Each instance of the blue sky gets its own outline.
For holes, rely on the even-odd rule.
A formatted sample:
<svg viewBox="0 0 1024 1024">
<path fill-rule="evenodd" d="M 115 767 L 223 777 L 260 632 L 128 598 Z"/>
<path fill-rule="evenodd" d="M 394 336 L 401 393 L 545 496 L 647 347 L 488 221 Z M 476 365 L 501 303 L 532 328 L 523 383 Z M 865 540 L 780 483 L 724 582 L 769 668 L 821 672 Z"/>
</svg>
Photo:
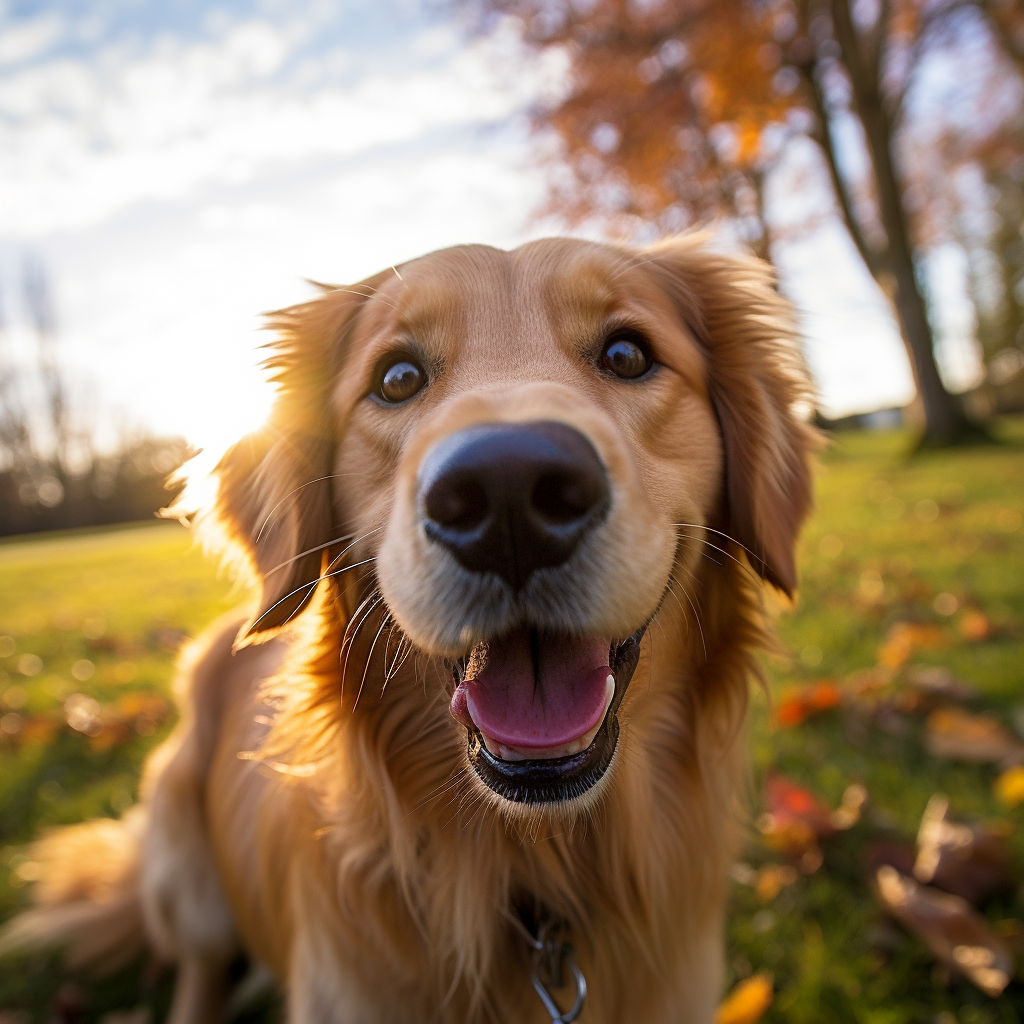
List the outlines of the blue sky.
<svg viewBox="0 0 1024 1024">
<path fill-rule="evenodd" d="M 80 2 L 0 5 L 0 289 L 12 319 L 11 345 L 24 345 L 14 289 L 25 252 L 39 253 L 52 270 L 63 350 L 80 386 L 98 408 L 118 408 L 123 421 L 185 436 L 214 453 L 261 420 L 270 396 L 256 367 L 259 313 L 309 296 L 304 279 L 351 282 L 393 263 L 445 245 L 474 240 L 509 247 L 558 228 L 530 218 L 545 189 L 522 114 L 532 100 L 558 82 L 558 60 L 541 65 L 524 60 L 508 35 L 468 41 L 439 11 L 414 0 L 298 0 L 224 4 L 128 2 Z M 888 310 L 839 227 L 827 221 L 812 234 L 778 252 L 786 288 L 802 308 L 808 353 L 826 408 L 837 414 L 904 401 L 911 395 L 909 372 Z M 827 194 L 807 193 L 798 150 L 775 186 L 777 204 L 830 204 Z"/>
</svg>

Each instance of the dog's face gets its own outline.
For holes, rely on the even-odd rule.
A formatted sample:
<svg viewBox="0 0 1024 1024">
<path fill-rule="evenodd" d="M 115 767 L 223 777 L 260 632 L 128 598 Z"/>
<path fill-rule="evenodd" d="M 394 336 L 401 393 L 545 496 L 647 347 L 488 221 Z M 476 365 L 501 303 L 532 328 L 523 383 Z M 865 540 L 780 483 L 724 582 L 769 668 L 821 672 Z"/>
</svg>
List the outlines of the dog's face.
<svg viewBox="0 0 1024 1024">
<path fill-rule="evenodd" d="M 450 667 L 452 716 L 468 735 L 467 756 L 479 779 L 504 800 L 527 804 L 571 802 L 591 790 L 614 768 L 620 706 L 638 660 L 641 643 L 674 578 L 696 579 L 707 527 L 747 548 L 755 569 L 784 590 L 793 586 L 792 543 L 807 502 L 805 446 L 790 408 L 800 389 L 783 321 L 766 325 L 764 303 L 774 303 L 763 280 L 741 279 L 739 262 L 684 247 L 643 255 L 585 242 L 550 239 L 508 253 L 480 246 L 446 250 L 411 262 L 345 294 L 333 318 L 321 309 L 321 343 L 333 353 L 305 382 L 320 381 L 319 420 L 305 412 L 306 466 L 292 462 L 292 489 L 331 474 L 335 481 L 327 510 L 307 494 L 290 515 L 291 531 L 279 547 L 292 570 L 267 587 L 256 631 L 277 625 L 299 609 L 312 588 L 312 552 L 338 533 L 350 539 L 330 549 L 348 564 L 372 559 L 383 604 L 414 647 Z M 734 337 L 716 340 L 717 319 L 732 315 Z M 297 410 L 303 384 L 283 380 Z M 711 306 L 700 286 L 717 290 Z M 734 293 L 722 295 L 731 271 Z"/>
</svg>

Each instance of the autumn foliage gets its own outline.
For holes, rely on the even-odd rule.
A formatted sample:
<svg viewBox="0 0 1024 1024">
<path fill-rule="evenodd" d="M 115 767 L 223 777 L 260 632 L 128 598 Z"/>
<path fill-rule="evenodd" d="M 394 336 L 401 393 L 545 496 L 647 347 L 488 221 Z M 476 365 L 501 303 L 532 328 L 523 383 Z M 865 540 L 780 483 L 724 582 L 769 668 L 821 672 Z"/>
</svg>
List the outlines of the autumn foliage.
<svg viewBox="0 0 1024 1024">
<path fill-rule="evenodd" d="M 958 400 L 948 393 L 935 361 L 931 320 L 920 278 L 921 246 L 938 237 L 936 220 L 948 220 L 950 163 L 1000 168 L 1004 181 L 1020 193 L 1024 176 L 1006 178 L 1007 169 L 1024 159 L 1018 106 L 1024 63 L 1024 6 L 1016 0 L 689 0 L 638 3 L 622 0 L 466 0 L 486 24 L 500 16 L 513 18 L 528 49 L 560 53 L 567 63 L 563 90 L 534 111 L 535 125 L 549 142 L 551 181 L 547 213 L 633 239 L 677 231 L 697 222 L 721 221 L 760 255 L 771 258 L 773 242 L 815 226 L 823 212 L 803 202 L 802 224 L 770 208 L 768 180 L 783 168 L 787 205 L 800 207 L 802 183 L 793 173 L 793 156 L 832 189 L 835 210 L 899 322 L 921 401 L 927 442 L 938 445 L 978 434 Z M 1013 276 L 1001 283 L 1000 324 L 1018 322 L 1003 307 L 1021 303 Z M 942 100 L 928 81 L 938 67 L 955 84 L 956 104 Z"/>
</svg>

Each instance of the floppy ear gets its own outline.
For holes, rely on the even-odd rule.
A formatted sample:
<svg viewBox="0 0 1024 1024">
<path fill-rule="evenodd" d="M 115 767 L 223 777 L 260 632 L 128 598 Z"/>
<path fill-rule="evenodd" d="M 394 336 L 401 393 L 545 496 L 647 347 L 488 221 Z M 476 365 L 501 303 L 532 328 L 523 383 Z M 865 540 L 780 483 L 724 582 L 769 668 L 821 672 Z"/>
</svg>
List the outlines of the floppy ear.
<svg viewBox="0 0 1024 1024">
<path fill-rule="evenodd" d="M 798 416 L 799 404 L 812 408 L 813 390 L 798 343 L 794 309 L 776 290 L 773 268 L 755 257 L 717 252 L 709 246 L 709 236 L 697 234 L 666 241 L 648 250 L 652 268 L 707 355 L 709 392 L 719 423 L 725 453 L 724 531 L 746 548 L 751 566 L 765 579 L 792 598 L 797 585 L 795 546 L 798 532 L 811 507 L 810 454 L 818 445 L 818 434 Z"/>
<path fill-rule="evenodd" d="M 268 346 L 272 353 L 264 363 L 279 391 L 265 426 L 229 448 L 215 469 L 219 487 L 211 514 L 215 525 L 261 583 L 261 598 L 257 614 L 240 630 L 238 645 L 264 640 L 294 617 L 312 600 L 328 550 L 338 534 L 331 478 L 337 441 L 330 398 L 348 338 L 360 309 L 378 282 L 374 277 L 350 289 L 327 289 L 321 298 L 268 315 L 268 326 L 277 332 L 277 339 Z"/>
</svg>

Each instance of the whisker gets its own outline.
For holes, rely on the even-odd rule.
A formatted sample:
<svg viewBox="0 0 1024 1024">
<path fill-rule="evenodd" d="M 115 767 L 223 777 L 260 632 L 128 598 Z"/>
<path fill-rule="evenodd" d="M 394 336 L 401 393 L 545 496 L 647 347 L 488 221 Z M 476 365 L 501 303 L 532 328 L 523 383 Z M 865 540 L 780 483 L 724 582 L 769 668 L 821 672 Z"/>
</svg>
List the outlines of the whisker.
<svg viewBox="0 0 1024 1024">
<path fill-rule="evenodd" d="M 760 578 L 749 564 L 740 560 L 730 552 L 723 547 L 713 543 L 705 538 L 701 538 L 686 536 L 687 541 L 691 539 L 703 544 L 708 548 L 713 551 L 719 552 L 736 563 L 742 570 L 753 578 L 755 582 L 759 582 Z M 703 556 L 708 558 L 715 564 L 720 566 L 724 563 L 720 563 L 715 559 L 702 551 Z"/>
<path fill-rule="evenodd" d="M 281 598 L 268 608 L 253 624 L 251 628 L 255 628 L 259 623 L 277 607 L 285 601 L 304 590 L 311 592 L 318 585 L 321 580 L 334 576 L 369 563 L 375 561 L 376 556 L 372 556 L 364 560 L 331 572 L 302 584 Z M 289 623 L 303 606 L 301 604 L 291 613 L 282 625 Z"/>
<path fill-rule="evenodd" d="M 272 517 L 282 504 L 299 491 L 313 484 L 333 479 L 339 479 L 343 477 L 362 475 L 354 472 L 347 473 L 334 473 L 325 475 L 306 482 L 294 488 L 278 501 L 267 514 L 256 536 L 254 543 L 258 544 L 264 530 Z"/>
<path fill-rule="evenodd" d="M 694 618 L 699 630 L 702 642 L 702 646 L 704 651 L 705 662 L 708 662 L 708 654 L 703 630 L 698 611 L 690 595 L 686 589 L 681 583 L 673 579 L 669 589 L 674 593 L 674 586 L 678 585 L 683 594 L 686 598 L 693 612 Z M 679 598 L 676 596 L 677 604 Z"/>
<path fill-rule="evenodd" d="M 391 624 L 387 636 L 383 653 L 384 673 L 384 679 L 379 697 L 383 697 L 388 682 L 390 677 L 388 670 L 388 660 L 391 642 L 394 636 L 397 624 L 389 613 L 389 617 Z"/>
<path fill-rule="evenodd" d="M 338 291 L 357 295 L 365 299 L 373 298 L 388 305 L 394 310 L 399 311 L 398 307 L 393 303 L 388 300 L 383 298 L 376 294 L 376 288 L 368 293 L 359 291 L 350 287 L 334 287 L 332 291 Z"/>
<path fill-rule="evenodd" d="M 347 668 L 356 636 L 364 624 L 368 616 L 382 599 L 379 588 L 375 587 L 372 590 L 356 609 L 349 621 L 344 632 L 338 658 L 344 656 L 341 674 L 341 697 L 344 698 L 344 686 L 347 675 Z"/>
<path fill-rule="evenodd" d="M 683 523 L 676 523 L 672 526 L 679 527 L 687 527 L 702 530 L 716 534 L 736 544 L 742 549 L 752 558 L 758 562 L 763 566 L 767 565 L 764 558 L 756 554 L 742 543 L 732 536 L 720 530 L 703 525 Z"/>
<path fill-rule="evenodd" d="M 368 652 L 358 692 L 353 707 L 353 712 L 357 709 L 365 684 L 368 673 L 370 668 L 375 647 L 384 629 L 391 617 L 391 613 L 389 609 L 382 618 L 380 625 Z M 383 601 L 383 594 L 380 599 Z"/>
<path fill-rule="evenodd" d="M 393 624 L 391 630 L 389 631 L 388 644 L 385 649 L 385 665 L 387 661 L 387 651 L 391 638 L 396 630 L 401 634 L 396 649 L 390 668 L 386 668 L 384 680 L 380 696 L 383 697 L 386 687 L 391 680 L 397 673 L 399 656 L 403 649 L 403 643 L 411 647 L 411 643 L 405 635 L 396 621 L 392 620 Z"/>
<path fill-rule="evenodd" d="M 454 775 L 450 775 L 446 781 L 436 788 L 426 797 L 409 810 L 409 814 L 413 813 L 434 800 L 448 792 L 461 783 L 471 769 L 470 765 L 464 765 Z"/>
<path fill-rule="evenodd" d="M 263 576 L 267 577 L 273 573 L 307 555 L 330 547 L 335 544 L 356 536 L 351 534 L 342 535 L 322 544 L 305 550 L 285 560 L 266 572 Z M 352 548 L 384 527 L 378 527 L 356 538 L 349 544 L 327 565 L 328 571 Z"/>
<path fill-rule="evenodd" d="M 347 624 L 342 639 L 341 648 L 342 652 L 348 647 L 350 648 L 356 634 L 366 616 L 373 608 L 382 596 L 378 587 L 375 586 L 363 599 L 352 614 Z"/>
</svg>

